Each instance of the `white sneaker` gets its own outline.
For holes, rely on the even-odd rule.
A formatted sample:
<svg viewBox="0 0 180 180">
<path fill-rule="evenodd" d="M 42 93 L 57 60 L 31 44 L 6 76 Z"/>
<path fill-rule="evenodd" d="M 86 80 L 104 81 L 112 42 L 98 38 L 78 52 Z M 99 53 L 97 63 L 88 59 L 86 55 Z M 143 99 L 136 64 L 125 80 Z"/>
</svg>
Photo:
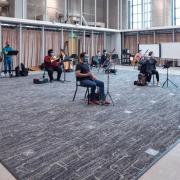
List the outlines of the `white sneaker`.
<svg viewBox="0 0 180 180">
<path fill-rule="evenodd" d="M 156 85 L 158 87 L 160 87 L 160 85 L 158 81 Z"/>
</svg>

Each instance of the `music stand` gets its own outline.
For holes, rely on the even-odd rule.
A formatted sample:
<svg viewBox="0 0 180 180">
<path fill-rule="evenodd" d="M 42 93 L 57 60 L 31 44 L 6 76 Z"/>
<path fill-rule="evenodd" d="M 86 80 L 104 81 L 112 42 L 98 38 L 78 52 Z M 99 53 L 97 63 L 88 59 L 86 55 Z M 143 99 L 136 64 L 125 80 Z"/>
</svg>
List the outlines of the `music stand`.
<svg viewBox="0 0 180 180">
<path fill-rule="evenodd" d="M 15 50 L 11 50 L 13 51 L 8 51 L 7 56 L 17 56 L 17 55 L 19 51 Z M 13 60 L 12 62 L 12 77 L 13 75 Z"/>
<path fill-rule="evenodd" d="M 77 64 L 78 58 L 77 54 L 73 54 L 70 56 L 73 60 L 73 69 L 74 71 L 74 66 Z"/>
<path fill-rule="evenodd" d="M 108 95 L 109 96 L 111 101 L 114 107 L 114 102 L 112 98 L 109 90 L 110 88 L 110 84 L 109 83 L 110 79 L 109 75 L 110 73 L 109 74 L 110 70 L 110 69 L 112 65 L 110 62 L 106 68 L 105 72 L 107 72 L 107 91 L 105 97 L 105 99 Z"/>
<path fill-rule="evenodd" d="M 167 76 L 165 82 L 163 84 L 162 89 L 165 85 L 166 83 L 168 88 L 169 85 L 169 82 L 177 88 L 179 87 L 169 79 L 169 69 L 172 63 L 172 61 L 167 61 L 163 67 L 165 69 L 167 69 Z"/>
<path fill-rule="evenodd" d="M 71 81 L 67 81 L 66 78 L 66 71 L 64 65 L 65 62 L 72 62 L 72 59 L 68 57 L 65 57 L 64 61 L 63 59 L 63 65 L 64 77 L 64 81 L 62 82 L 69 82 Z"/>
<path fill-rule="evenodd" d="M 17 55 L 19 51 L 15 50 L 11 50 L 13 51 L 8 51 L 7 55 L 10 56 L 16 56 Z"/>
</svg>

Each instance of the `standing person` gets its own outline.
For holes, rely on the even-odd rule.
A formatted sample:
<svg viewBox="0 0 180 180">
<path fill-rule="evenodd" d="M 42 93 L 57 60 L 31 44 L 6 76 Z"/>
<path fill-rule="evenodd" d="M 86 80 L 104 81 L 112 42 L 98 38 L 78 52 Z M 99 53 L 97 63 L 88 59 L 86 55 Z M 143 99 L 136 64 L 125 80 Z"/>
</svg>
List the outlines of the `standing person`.
<svg viewBox="0 0 180 180">
<path fill-rule="evenodd" d="M 86 86 L 91 88 L 91 92 L 90 101 L 92 104 L 99 104 L 107 105 L 111 104 L 107 101 L 106 100 L 104 89 L 104 82 L 97 80 L 97 79 L 94 75 L 94 74 L 90 72 L 89 66 L 86 62 L 85 53 L 81 53 L 80 56 L 79 63 L 76 67 L 76 77 L 79 82 L 80 80 L 80 83 L 81 85 L 86 87 Z M 100 98 L 100 102 L 98 101 L 96 101 L 95 96 L 96 87 L 99 87 Z"/>
<path fill-rule="evenodd" d="M 12 77 L 11 71 L 12 69 L 12 57 L 8 55 L 8 51 L 9 52 L 13 50 L 11 46 L 9 44 L 7 40 L 5 47 L 3 48 L 4 62 L 4 72 L 6 77 L 7 71 L 9 72 L 9 77 Z"/>
<path fill-rule="evenodd" d="M 159 74 L 157 70 L 156 69 L 157 60 L 155 59 L 153 55 L 153 51 L 151 51 L 150 53 L 149 51 L 149 56 L 147 60 L 146 65 L 147 78 L 148 84 L 152 81 L 151 80 L 152 74 L 155 74 L 156 75 L 157 85 L 158 86 L 160 86 L 159 81 Z"/>
<path fill-rule="evenodd" d="M 53 49 L 49 49 L 51 50 L 48 50 L 48 54 L 49 55 L 45 56 L 44 61 L 45 67 L 48 72 L 49 78 L 51 83 L 52 81 L 53 83 L 54 78 L 53 77 L 53 72 L 56 71 L 57 71 L 57 81 L 60 81 L 61 76 L 62 72 L 61 64 L 59 60 L 56 58 L 55 58 Z"/>
<path fill-rule="evenodd" d="M 139 50 L 135 55 L 133 60 L 132 63 L 134 66 L 140 61 L 142 57 L 141 50 Z"/>
</svg>

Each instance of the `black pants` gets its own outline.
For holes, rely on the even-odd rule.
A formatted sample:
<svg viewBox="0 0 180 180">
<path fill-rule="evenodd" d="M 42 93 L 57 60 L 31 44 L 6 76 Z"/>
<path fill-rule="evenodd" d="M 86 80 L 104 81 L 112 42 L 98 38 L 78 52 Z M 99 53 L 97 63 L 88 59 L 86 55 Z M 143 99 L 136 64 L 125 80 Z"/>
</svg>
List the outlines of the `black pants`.
<svg viewBox="0 0 180 180">
<path fill-rule="evenodd" d="M 62 69 L 59 65 L 59 67 L 52 67 L 54 68 L 50 67 L 45 69 L 48 71 L 48 75 L 50 79 L 51 82 L 54 78 L 53 77 L 53 72 L 56 71 L 57 71 L 57 80 L 61 80 L 60 79 L 62 73 Z"/>
<path fill-rule="evenodd" d="M 157 70 L 152 70 L 152 71 L 147 73 L 147 81 L 150 82 L 151 82 L 152 75 L 155 74 L 156 75 L 156 79 L 158 83 L 159 81 L 159 74 Z"/>
</svg>

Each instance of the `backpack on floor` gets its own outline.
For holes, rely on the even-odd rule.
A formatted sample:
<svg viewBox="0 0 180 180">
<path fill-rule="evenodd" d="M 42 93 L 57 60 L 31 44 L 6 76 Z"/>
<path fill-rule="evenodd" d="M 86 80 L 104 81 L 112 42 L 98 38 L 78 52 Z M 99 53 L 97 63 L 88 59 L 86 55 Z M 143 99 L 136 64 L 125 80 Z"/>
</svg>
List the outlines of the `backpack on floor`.
<svg viewBox="0 0 180 180">
<path fill-rule="evenodd" d="M 147 85 L 146 80 L 146 75 L 142 73 L 138 74 L 138 80 L 136 81 L 134 81 L 134 85 L 141 86 L 146 86 Z"/>
</svg>

